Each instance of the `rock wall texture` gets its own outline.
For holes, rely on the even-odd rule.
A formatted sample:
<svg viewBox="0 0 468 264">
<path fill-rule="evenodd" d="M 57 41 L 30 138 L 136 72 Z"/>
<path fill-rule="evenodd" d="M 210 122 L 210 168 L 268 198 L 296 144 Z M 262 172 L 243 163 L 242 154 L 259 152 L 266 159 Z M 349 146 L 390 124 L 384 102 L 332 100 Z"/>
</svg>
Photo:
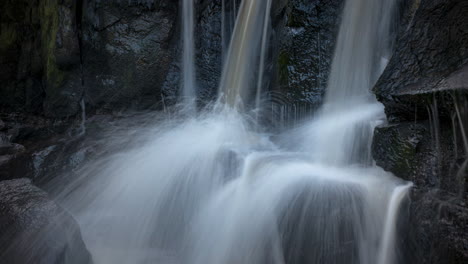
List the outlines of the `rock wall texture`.
<svg viewBox="0 0 468 264">
<path fill-rule="evenodd" d="M 307 102 L 316 105 L 320 103 L 324 94 L 328 79 L 334 49 L 335 39 L 337 36 L 340 22 L 339 18 L 342 10 L 343 0 L 316 0 L 312 1 L 302 0 L 286 1 L 284 10 L 282 10 L 283 19 L 278 35 L 279 48 L 276 61 L 275 90 L 283 94 L 284 102 Z"/>
<path fill-rule="evenodd" d="M 374 157 L 378 165 L 400 177 L 415 182 L 415 187 L 412 192 L 412 202 L 410 207 L 411 237 L 407 246 L 407 253 L 410 263 L 468 263 L 468 257 L 468 171 L 468 148 L 466 134 L 468 126 L 468 89 L 468 1 L 458 0 L 416 0 L 403 2 L 403 16 L 394 53 L 386 69 L 374 89 L 378 99 L 383 103 L 390 123 L 376 129 L 373 147 Z"/>
<path fill-rule="evenodd" d="M 177 26 L 178 8 L 178 1 L 95 1 L 91 0 L 67 1 L 48 0 L 42 1 L 18 1 L 2 0 L 0 4 L 1 19 L 0 42 L 0 63 L 2 70 L 0 74 L 0 97 L 1 109 L 8 111 L 23 111 L 41 114 L 54 118 L 62 118 L 75 115 L 82 110 L 82 100 L 90 110 L 101 108 L 122 108 L 126 107 L 143 108 L 156 107 L 161 100 L 161 87 L 173 58 L 174 35 Z"/>
<path fill-rule="evenodd" d="M 415 0 L 407 2 L 407 7 L 405 23 L 401 28 L 395 52 L 386 70 L 375 87 L 375 92 L 380 100 L 385 104 L 387 114 L 391 120 L 402 120 L 427 119 L 426 105 L 432 103 L 434 93 L 441 97 L 453 90 L 466 89 L 468 54 L 468 19 L 466 15 L 468 7 L 468 2 L 463 0 L 451 0 L 447 1 L 433 0 Z M 442 114 L 448 114 L 442 111 Z M 442 106 L 441 110 L 445 110 Z"/>
<path fill-rule="evenodd" d="M 28 112 L 54 118 L 65 118 L 79 114 L 85 106 L 88 113 L 104 110 L 114 111 L 118 109 L 157 109 L 162 107 L 166 98 L 172 99 L 176 97 L 180 81 L 179 74 L 181 70 L 180 1 L 158 0 L 137 0 L 133 1 L 99 0 L 60 1 L 54 0 L 36 1 L 14 0 L 1 0 L 0 5 L 0 67 L 0 109 L 5 112 L 12 111 Z M 266 66 L 265 91 L 274 90 L 290 101 L 320 102 L 326 83 L 343 0 L 279 0 L 273 1 L 271 34 L 270 38 L 271 48 Z M 211 99 L 216 96 L 222 66 L 223 48 L 226 49 L 240 1 L 226 1 L 218 0 L 212 1 L 198 0 L 196 4 L 196 42 L 197 86 L 200 99 Z M 222 30 L 223 7 L 225 12 L 224 34 Z"/>
</svg>

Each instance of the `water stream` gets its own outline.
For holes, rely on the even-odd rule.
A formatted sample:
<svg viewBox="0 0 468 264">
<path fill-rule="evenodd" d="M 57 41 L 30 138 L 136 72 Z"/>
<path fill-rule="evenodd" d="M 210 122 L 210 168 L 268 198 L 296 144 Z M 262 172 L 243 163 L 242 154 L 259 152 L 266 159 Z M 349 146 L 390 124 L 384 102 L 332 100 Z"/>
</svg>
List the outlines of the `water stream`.
<svg viewBox="0 0 468 264">
<path fill-rule="evenodd" d="M 76 217 L 81 226 L 85 242 L 97 263 L 264 264 L 318 263 L 337 264 L 398 264 L 397 225 L 399 208 L 411 185 L 373 165 L 370 149 L 373 128 L 385 119 L 383 108 L 371 95 L 369 90 L 381 72 L 389 53 L 389 36 L 394 1 L 380 0 L 348 0 L 345 7 L 325 104 L 314 119 L 293 130 L 286 130 L 280 134 L 258 133 L 269 129 L 256 129 L 261 125 L 241 105 L 255 94 L 260 52 L 268 22 L 270 0 L 244 0 L 241 5 L 224 66 L 219 103 L 190 116 L 176 114 L 167 119 L 140 128 L 125 151 L 111 154 L 86 164 L 79 172 L 81 178 L 64 187 L 59 199 Z M 108 140 L 110 145 L 124 144 L 123 137 Z M 193 35 L 186 34 L 185 44 Z"/>
<path fill-rule="evenodd" d="M 195 51 L 194 28 L 195 19 L 194 14 L 194 0 L 182 0 L 182 40 L 183 38 L 182 74 L 183 78 L 182 78 L 180 95 L 182 99 L 182 101 L 186 108 L 190 109 L 193 108 L 196 100 L 196 84 L 195 61 Z"/>
</svg>

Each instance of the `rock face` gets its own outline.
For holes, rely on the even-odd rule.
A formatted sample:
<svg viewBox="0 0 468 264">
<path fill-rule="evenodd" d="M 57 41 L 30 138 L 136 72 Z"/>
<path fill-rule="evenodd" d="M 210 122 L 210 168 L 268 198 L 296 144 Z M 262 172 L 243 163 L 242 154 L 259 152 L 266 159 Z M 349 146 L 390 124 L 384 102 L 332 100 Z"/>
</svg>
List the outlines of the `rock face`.
<svg viewBox="0 0 468 264">
<path fill-rule="evenodd" d="M 56 118 L 65 118 L 79 114 L 85 105 L 88 113 L 102 110 L 162 108 L 167 97 L 174 99 L 180 84 L 181 58 L 179 1 L 158 0 L 114 1 L 91 0 L 63 1 L 48 0 L 38 2 L 20 1 L 1 1 L 0 6 L 0 64 L 3 70 L 0 74 L 0 111 L 24 111 Z M 286 101 L 318 103 L 326 85 L 335 38 L 339 23 L 338 19 L 343 0 L 282 0 L 273 2 L 271 37 L 272 49 L 268 55 L 266 87 L 279 93 Z M 222 65 L 222 50 L 228 46 L 228 37 L 232 31 L 234 15 L 241 1 L 225 1 L 224 44 L 222 38 L 222 13 L 223 5 L 221 0 L 211 1 L 199 0 L 196 4 L 196 55 L 198 95 L 203 99 L 211 99 L 216 96 Z"/>
<path fill-rule="evenodd" d="M 467 235 L 468 219 L 468 144 L 466 131 L 468 127 L 468 45 L 468 20 L 466 15 L 468 11 L 468 2 L 456 0 L 415 0 L 404 2 L 402 6 L 404 11 L 394 54 L 387 67 L 374 89 L 378 99 L 384 104 L 390 124 L 379 127 L 375 130 L 373 153 L 378 165 L 399 177 L 415 182 L 410 209 L 410 237 L 406 252 L 408 263 L 468 263 L 468 239 Z"/>
<path fill-rule="evenodd" d="M 92 109 L 110 107 L 121 107 L 148 108 L 159 103 L 161 96 L 161 87 L 173 58 L 172 46 L 177 16 L 177 1 L 99 1 L 87 0 L 73 1 L 69 0 L 63 1 L 48 0 L 31 2 L 32 1 L 1 1 L 0 6 L 0 64 L 3 70 L 0 74 L 0 97 L 1 109 L 9 111 L 27 111 L 55 118 L 62 118 L 75 115 L 82 109 L 81 100 Z"/>
<path fill-rule="evenodd" d="M 0 182 L 0 194 L 2 198 L 0 202 L 0 258 L 3 263 L 27 263 L 50 264 L 83 264 L 92 263 L 91 257 L 82 240 L 79 227 L 71 216 L 48 198 L 45 193 L 33 185 L 27 179 L 18 179 L 20 180 L 4 181 Z"/>
<path fill-rule="evenodd" d="M 316 0 L 312 1 L 304 0 L 277 1 L 279 2 L 286 2 L 284 9 L 280 11 L 283 18 L 278 37 L 279 47 L 277 57 L 276 83 L 274 90 L 280 92 L 283 96 L 285 101 L 295 103 L 302 102 L 306 102 L 317 105 L 321 102 L 323 96 L 326 88 L 334 49 L 335 39 L 337 36 L 340 22 L 339 18 L 342 10 L 343 0 Z"/>
<path fill-rule="evenodd" d="M 466 90 L 468 86 L 468 37 L 468 2 L 460 0 L 415 0 L 407 2 L 407 10 L 404 15 L 405 24 L 401 26 L 395 52 L 380 80 L 374 90 L 379 100 L 385 104 L 387 114 L 391 119 L 402 120 L 427 119 L 426 105 L 433 102 L 434 97 L 440 101 L 453 90 Z M 446 109 L 442 107 L 441 112 Z"/>
<path fill-rule="evenodd" d="M 95 108 L 104 107 L 111 109 L 129 107 L 140 109 L 153 107 L 157 107 L 161 100 L 161 88 L 171 64 L 175 58 L 174 49 L 176 28 L 178 16 L 177 1 L 94 1 L 90 0 L 85 3 L 82 25 L 83 39 L 83 51 L 84 99 L 86 103 Z"/>
</svg>

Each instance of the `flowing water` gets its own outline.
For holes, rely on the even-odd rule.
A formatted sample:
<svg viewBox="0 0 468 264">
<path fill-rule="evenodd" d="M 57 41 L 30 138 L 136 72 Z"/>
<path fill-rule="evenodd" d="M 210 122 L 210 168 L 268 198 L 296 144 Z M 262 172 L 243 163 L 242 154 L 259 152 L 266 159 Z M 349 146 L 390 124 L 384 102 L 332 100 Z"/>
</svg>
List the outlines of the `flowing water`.
<svg viewBox="0 0 468 264">
<path fill-rule="evenodd" d="M 255 94 L 255 77 L 262 75 L 258 71 L 259 66 L 262 67 L 264 56 L 265 45 L 262 45 L 262 39 L 266 39 L 266 26 L 263 25 L 269 22 L 265 17 L 269 16 L 269 10 L 271 5 L 271 1 L 261 0 L 249 0 L 242 1 L 236 23 L 227 54 L 221 78 L 220 89 L 221 97 L 226 104 L 234 108 L 239 107 L 239 104 L 248 103 L 249 94 Z"/>
<path fill-rule="evenodd" d="M 183 42 L 182 77 L 183 75 L 180 94 L 182 98 L 182 101 L 187 108 L 193 108 L 195 102 L 196 90 L 195 57 L 194 25 L 195 21 L 194 14 L 194 0 L 182 0 L 182 36 Z"/>
<path fill-rule="evenodd" d="M 298 128 L 278 134 L 258 133 L 260 124 L 240 106 L 255 90 L 254 75 L 257 71 L 268 21 L 270 0 L 244 0 L 241 5 L 225 64 L 220 89 L 220 103 L 192 116 L 178 115 L 138 129 L 133 141 L 121 151 L 86 164 L 78 173 L 83 176 L 64 188 L 59 200 L 74 214 L 81 226 L 84 239 L 96 263 L 267 264 L 317 263 L 346 264 L 398 264 L 397 226 L 400 203 L 404 200 L 410 185 L 373 165 L 370 150 L 373 128 L 384 120 L 383 108 L 371 96 L 369 90 L 382 70 L 389 51 L 388 39 L 393 0 L 348 0 L 345 8 L 325 104 L 314 119 Z M 126 139 L 109 140 L 109 145 L 123 145 Z"/>
</svg>

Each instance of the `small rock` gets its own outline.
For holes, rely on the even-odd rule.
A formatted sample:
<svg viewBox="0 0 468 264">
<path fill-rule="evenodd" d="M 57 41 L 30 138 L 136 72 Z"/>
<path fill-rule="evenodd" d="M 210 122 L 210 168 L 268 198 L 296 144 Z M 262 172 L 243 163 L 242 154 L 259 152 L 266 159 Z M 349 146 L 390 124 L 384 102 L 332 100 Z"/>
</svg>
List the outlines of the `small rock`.
<svg viewBox="0 0 468 264">
<path fill-rule="evenodd" d="M 2 167 L 8 164 L 14 157 L 13 155 L 1 155 L 0 158 L 0 169 L 4 168 Z"/>
</svg>

